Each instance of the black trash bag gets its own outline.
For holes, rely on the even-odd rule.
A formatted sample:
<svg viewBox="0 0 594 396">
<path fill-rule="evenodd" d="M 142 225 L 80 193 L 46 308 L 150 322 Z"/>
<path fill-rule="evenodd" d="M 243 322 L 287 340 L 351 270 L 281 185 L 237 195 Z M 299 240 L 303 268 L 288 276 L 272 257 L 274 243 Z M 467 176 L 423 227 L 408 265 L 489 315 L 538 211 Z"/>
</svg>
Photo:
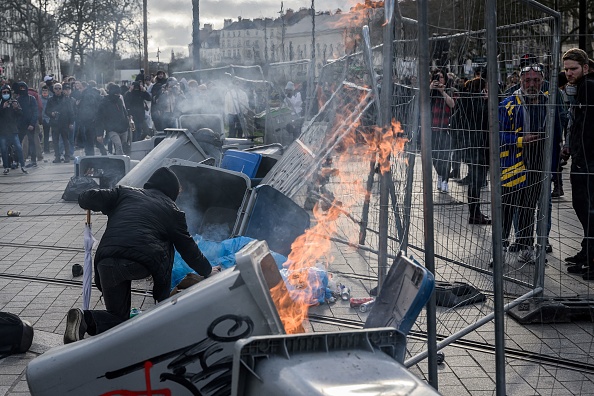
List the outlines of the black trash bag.
<svg viewBox="0 0 594 396">
<path fill-rule="evenodd" d="M 77 201 L 79 194 L 90 189 L 99 188 L 99 186 L 93 178 L 84 176 L 73 176 L 68 183 L 64 192 L 61 198 L 66 201 Z"/>
</svg>

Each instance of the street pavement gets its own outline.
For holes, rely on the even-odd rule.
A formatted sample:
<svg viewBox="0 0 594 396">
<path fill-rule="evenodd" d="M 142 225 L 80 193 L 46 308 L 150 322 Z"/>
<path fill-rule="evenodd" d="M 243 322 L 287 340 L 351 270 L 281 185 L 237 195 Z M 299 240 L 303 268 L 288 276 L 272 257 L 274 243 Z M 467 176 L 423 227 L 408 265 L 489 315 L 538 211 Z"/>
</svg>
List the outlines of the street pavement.
<svg viewBox="0 0 594 396">
<path fill-rule="evenodd" d="M 17 169 L 0 178 L 0 305 L 0 310 L 13 313 L 30 322 L 35 330 L 34 344 L 27 353 L 0 359 L 0 395 L 29 395 L 25 372 L 28 363 L 51 348 L 62 344 L 66 313 L 70 308 L 82 306 L 82 277 L 75 278 L 72 274 L 72 264 L 83 264 L 84 257 L 83 238 L 86 214 L 75 202 L 64 202 L 61 197 L 68 181 L 74 174 L 74 164 L 54 164 L 46 158 L 26 176 Z M 594 395 L 593 326 L 591 322 L 522 326 L 506 316 L 506 345 L 512 352 L 520 348 L 531 352 L 533 357 L 511 353 L 506 356 L 507 395 Z M 443 349 L 446 361 L 438 367 L 440 393 L 447 395 L 493 395 L 495 387 L 495 359 L 493 350 L 476 343 L 470 347 L 462 343 L 455 343 Z M 570 206 L 569 183 L 565 183 L 567 195 L 556 205 L 551 236 L 555 252 L 549 256 L 547 287 L 560 294 L 567 289 L 583 295 L 589 293 L 591 282 L 577 282 L 574 277 L 566 276 L 560 258 L 572 254 L 576 246 L 562 237 L 578 233 Z M 314 331 L 345 330 L 364 323 L 365 315 L 349 307 L 347 302 L 339 302 L 312 308 L 309 328 Z M 337 274 L 375 274 L 362 268 L 365 258 L 346 246 L 335 245 L 332 252 L 335 258 L 330 270 Z M 153 304 L 144 281 L 137 281 L 132 299 L 134 307 L 143 308 Z M 365 296 L 374 281 L 355 279 L 346 275 L 339 280 L 350 285 L 352 296 Z M 473 341 L 494 340 L 494 328 L 491 322 L 464 338 Z M 92 217 L 93 234 L 100 239 L 107 221 L 105 216 L 97 214 Z M 410 369 L 421 378 L 428 379 L 427 362 L 423 361 Z M 555 358 L 580 361 L 588 366 L 579 370 L 576 366 L 555 364 Z M 422 348 L 422 339 L 410 338 L 409 351 L 419 352 Z M 91 300 L 91 307 L 103 307 L 98 291 L 94 288 Z M 463 200 L 464 188 L 452 185 L 451 196 Z M 5 215 L 9 210 L 20 211 L 20 217 L 9 217 Z M 319 318 L 342 318 L 341 325 Z M 546 362 L 542 356 L 552 356 Z"/>
</svg>

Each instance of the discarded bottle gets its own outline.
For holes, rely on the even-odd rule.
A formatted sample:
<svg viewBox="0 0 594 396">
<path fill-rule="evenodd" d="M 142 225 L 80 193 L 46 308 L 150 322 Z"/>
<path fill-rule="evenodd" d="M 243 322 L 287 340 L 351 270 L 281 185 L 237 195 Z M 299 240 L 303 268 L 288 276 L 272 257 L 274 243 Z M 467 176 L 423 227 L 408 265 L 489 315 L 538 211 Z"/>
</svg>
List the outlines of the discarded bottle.
<svg viewBox="0 0 594 396">
<path fill-rule="evenodd" d="M 12 217 L 19 217 L 21 213 L 20 211 L 16 211 L 11 210 L 7 211 L 7 216 Z"/>
<path fill-rule="evenodd" d="M 136 316 L 142 312 L 139 308 L 132 308 L 130 312 L 130 318 L 132 318 Z"/>
<path fill-rule="evenodd" d="M 341 288 L 340 295 L 342 300 L 347 301 L 350 299 L 350 289 L 346 286 L 341 284 L 340 287 Z"/>
<path fill-rule="evenodd" d="M 351 308 L 355 308 L 359 307 L 364 303 L 371 301 L 375 300 L 374 299 L 373 297 L 366 297 L 362 298 L 351 298 L 350 301 L 350 306 Z"/>
<path fill-rule="evenodd" d="M 359 311 L 363 313 L 364 313 L 372 309 L 375 302 L 375 299 L 364 303 L 359 306 Z"/>
</svg>

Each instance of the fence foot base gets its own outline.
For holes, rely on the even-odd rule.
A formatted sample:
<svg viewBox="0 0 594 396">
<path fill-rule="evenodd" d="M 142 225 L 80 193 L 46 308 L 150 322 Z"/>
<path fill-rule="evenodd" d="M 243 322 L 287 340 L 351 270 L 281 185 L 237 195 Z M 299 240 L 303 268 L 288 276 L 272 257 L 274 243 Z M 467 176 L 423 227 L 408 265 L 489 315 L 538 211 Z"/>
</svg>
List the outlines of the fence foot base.
<svg viewBox="0 0 594 396">
<path fill-rule="evenodd" d="M 530 298 L 512 308 L 508 311 L 508 315 L 521 324 L 569 323 L 576 321 L 587 321 L 594 322 L 594 300 L 582 298 Z"/>
<path fill-rule="evenodd" d="M 462 282 L 450 282 L 436 281 L 435 283 L 436 305 L 449 308 L 468 305 L 483 301 L 486 299 L 485 295 L 472 286 Z"/>
</svg>

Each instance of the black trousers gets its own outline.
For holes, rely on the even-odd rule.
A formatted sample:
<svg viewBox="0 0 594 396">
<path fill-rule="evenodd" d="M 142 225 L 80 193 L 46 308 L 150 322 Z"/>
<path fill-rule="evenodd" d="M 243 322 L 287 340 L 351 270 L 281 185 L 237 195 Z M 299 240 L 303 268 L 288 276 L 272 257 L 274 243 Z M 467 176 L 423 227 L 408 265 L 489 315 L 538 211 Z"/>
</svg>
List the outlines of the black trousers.
<svg viewBox="0 0 594 396">
<path fill-rule="evenodd" d="M 570 178 L 572 190 L 572 202 L 573 208 L 583 228 L 583 238 L 581 243 L 582 251 L 588 254 L 588 260 L 591 261 L 594 259 L 594 171 L 594 164 L 589 164 L 585 166 L 580 166 L 576 164 L 572 164 L 570 174 Z"/>
<path fill-rule="evenodd" d="M 96 310 L 84 311 L 91 314 L 93 323 L 87 323 L 89 335 L 94 335 L 99 334 L 112 328 L 124 322 L 130 317 L 131 303 L 131 281 L 143 279 L 150 276 L 148 269 L 140 264 L 129 260 L 121 259 L 105 259 L 98 263 L 95 270 L 96 283 L 100 284 L 106 309 L 107 310 Z"/>
<path fill-rule="evenodd" d="M 243 136 L 243 132 L 241 124 L 239 117 L 239 115 L 235 114 L 229 114 L 228 116 L 229 134 L 229 138 L 242 138 Z"/>
<path fill-rule="evenodd" d="M 449 130 L 437 130 L 433 129 L 432 134 L 432 162 L 438 176 L 442 177 L 443 181 L 448 181 L 450 172 L 450 163 L 451 141 Z"/>
</svg>

